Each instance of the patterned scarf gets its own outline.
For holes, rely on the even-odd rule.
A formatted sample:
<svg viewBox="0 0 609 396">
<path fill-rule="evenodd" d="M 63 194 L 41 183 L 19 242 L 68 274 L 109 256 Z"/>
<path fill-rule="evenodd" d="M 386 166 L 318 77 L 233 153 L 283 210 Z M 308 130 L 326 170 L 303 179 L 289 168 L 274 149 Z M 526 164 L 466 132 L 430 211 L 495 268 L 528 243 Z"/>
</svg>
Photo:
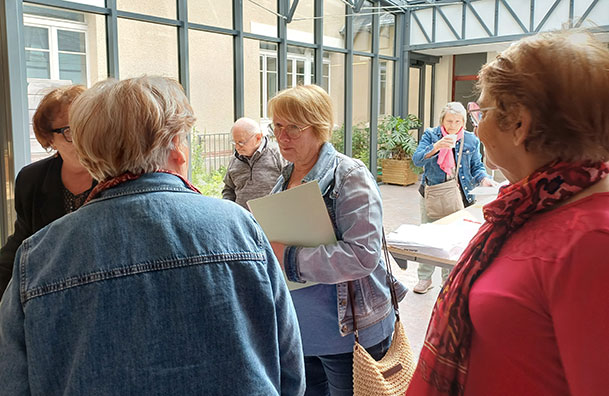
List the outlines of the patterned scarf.
<svg viewBox="0 0 609 396">
<path fill-rule="evenodd" d="M 130 172 L 126 172 L 121 175 L 105 180 L 97 185 L 91 192 L 87 198 L 83 205 L 87 203 L 98 196 L 102 191 L 109 189 L 127 181 L 135 180 L 142 176 L 145 173 L 135 174 Z M 200 194 L 200 191 L 186 179 L 178 173 L 170 170 L 162 169 L 154 171 L 160 173 L 166 173 L 174 175 L 180 178 L 185 184 L 188 188 Z"/>
<path fill-rule="evenodd" d="M 435 304 L 423 348 L 407 395 L 462 395 L 466 381 L 472 330 L 472 324 L 469 315 L 469 293 L 474 282 L 492 262 L 508 237 L 529 219 L 540 212 L 550 209 L 604 178 L 609 172 L 609 163 L 570 163 L 554 161 L 538 170 L 519 182 L 502 188 L 496 200 L 483 207 L 485 221 L 462 255 L 441 292 Z"/>
<path fill-rule="evenodd" d="M 440 167 L 448 176 L 452 176 L 453 169 L 456 167 L 455 159 L 452 148 L 444 148 L 439 150 L 437 162 Z M 456 134 L 458 140 L 462 140 L 464 136 L 464 128 L 462 127 Z M 442 137 L 449 135 L 449 134 L 443 126 L 441 126 Z"/>
</svg>

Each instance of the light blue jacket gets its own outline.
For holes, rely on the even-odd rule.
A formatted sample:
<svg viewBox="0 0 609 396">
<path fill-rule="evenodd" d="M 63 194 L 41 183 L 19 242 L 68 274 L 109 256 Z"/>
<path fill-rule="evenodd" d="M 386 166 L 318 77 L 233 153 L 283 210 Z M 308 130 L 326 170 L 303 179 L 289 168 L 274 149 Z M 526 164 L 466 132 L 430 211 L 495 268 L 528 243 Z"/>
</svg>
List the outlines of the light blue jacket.
<svg viewBox="0 0 609 396">
<path fill-rule="evenodd" d="M 342 336 L 353 332 L 353 323 L 348 301 L 347 281 L 354 281 L 355 301 L 355 311 L 359 330 L 377 324 L 393 312 L 384 261 L 382 257 L 382 200 L 376 183 L 369 171 L 362 162 L 338 153 L 330 143 L 326 142 L 322 147 L 317 162 L 301 182 L 317 180 L 336 234 L 337 244 L 312 247 L 287 246 L 284 255 L 284 266 L 289 279 L 296 282 L 311 281 L 328 284 L 336 284 L 337 300 L 322 309 L 338 310 L 338 327 Z M 274 188 L 273 193 L 285 190 L 293 169 L 292 163 L 283 172 Z M 405 296 L 406 288 L 396 280 L 396 289 L 399 301 Z"/>
<path fill-rule="evenodd" d="M 464 135 L 465 144 L 463 148 L 462 157 L 459 173 L 459 182 L 465 196 L 469 203 L 474 203 L 474 196 L 469 192 L 478 185 L 485 178 L 489 177 L 481 160 L 480 147 L 480 140 L 472 133 L 465 130 Z M 430 128 L 425 131 L 413 156 L 413 161 L 414 165 L 424 168 L 422 184 L 435 185 L 446 181 L 446 174 L 437 163 L 439 152 L 429 158 L 424 156 L 433 150 L 433 145 L 442 138 L 441 127 L 439 126 L 434 128 Z M 461 143 L 459 139 L 454 150 L 456 163 Z"/>
<path fill-rule="evenodd" d="M 294 308 L 281 271 L 266 238 L 249 213 L 232 202 L 202 196 L 186 188 L 182 180 L 170 174 L 152 173 L 102 192 L 100 196 L 76 211 L 59 219 L 24 241 L 17 254 L 13 277 L 0 305 L 0 395 L 300 395 L 304 393 L 304 373 L 301 341 Z"/>
</svg>

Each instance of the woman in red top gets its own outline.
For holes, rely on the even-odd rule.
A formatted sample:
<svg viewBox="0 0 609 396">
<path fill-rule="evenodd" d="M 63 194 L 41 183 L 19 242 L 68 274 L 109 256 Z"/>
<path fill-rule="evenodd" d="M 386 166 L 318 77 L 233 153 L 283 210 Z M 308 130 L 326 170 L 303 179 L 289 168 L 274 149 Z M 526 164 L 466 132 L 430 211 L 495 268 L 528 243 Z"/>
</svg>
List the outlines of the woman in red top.
<svg viewBox="0 0 609 396">
<path fill-rule="evenodd" d="M 609 49 L 584 32 L 552 32 L 522 39 L 481 69 L 479 82 L 482 117 L 478 131 L 491 163 L 501 170 L 511 183 L 500 191 L 498 198 L 484 207 L 485 222 L 464 253 L 438 298 L 408 395 L 607 395 L 609 384 L 609 322 L 608 296 L 609 262 L 607 251 L 609 244 L 609 136 Z"/>
</svg>

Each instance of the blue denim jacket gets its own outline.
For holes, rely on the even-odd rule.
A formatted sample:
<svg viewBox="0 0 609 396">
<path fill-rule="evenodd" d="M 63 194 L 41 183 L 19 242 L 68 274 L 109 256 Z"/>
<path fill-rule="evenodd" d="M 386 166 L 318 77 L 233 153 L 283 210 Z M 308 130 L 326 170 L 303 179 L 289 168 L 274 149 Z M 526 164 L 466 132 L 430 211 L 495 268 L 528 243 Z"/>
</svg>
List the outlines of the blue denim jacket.
<svg viewBox="0 0 609 396">
<path fill-rule="evenodd" d="M 380 322 L 392 312 L 392 308 L 384 260 L 382 258 L 382 203 L 377 184 L 368 170 L 362 162 L 338 153 L 330 143 L 326 142 L 321 148 L 317 162 L 301 182 L 317 180 L 336 234 L 337 244 L 312 247 L 287 246 L 284 255 L 284 266 L 289 279 L 296 282 L 311 281 L 328 284 L 336 284 L 337 292 L 337 301 L 322 309 L 333 310 L 338 309 L 338 326 L 342 335 L 350 334 L 353 330 L 353 323 L 348 300 L 347 281 L 354 281 L 355 301 L 355 311 L 358 327 L 362 329 Z M 293 169 L 293 164 L 289 164 L 282 173 L 273 189 L 273 193 L 285 190 Z M 396 279 L 396 289 L 399 301 L 404 298 L 407 289 Z"/>
<path fill-rule="evenodd" d="M 463 148 L 461 163 L 459 171 L 459 181 L 463 192 L 469 203 L 474 203 L 474 196 L 469 192 L 478 185 L 485 178 L 489 177 L 481 160 L 480 147 L 480 140 L 472 133 L 465 130 L 464 135 L 465 144 Z M 442 138 L 441 127 L 439 126 L 434 128 L 430 128 L 425 131 L 415 153 L 412 157 L 414 165 L 424 168 L 422 184 L 435 185 L 446 181 L 446 174 L 440 167 L 437 162 L 438 158 L 438 153 L 428 158 L 424 158 L 426 154 L 433 150 L 433 145 Z M 456 162 L 461 143 L 459 139 L 454 150 Z"/>
<path fill-rule="evenodd" d="M 301 341 L 294 308 L 281 271 L 266 238 L 249 213 L 232 202 L 202 196 L 186 188 L 182 180 L 170 174 L 152 173 L 104 191 L 100 196 L 76 211 L 59 219 L 24 241 L 17 254 L 13 277 L 0 304 L 0 395 L 300 395 L 304 393 L 304 371 Z"/>
</svg>

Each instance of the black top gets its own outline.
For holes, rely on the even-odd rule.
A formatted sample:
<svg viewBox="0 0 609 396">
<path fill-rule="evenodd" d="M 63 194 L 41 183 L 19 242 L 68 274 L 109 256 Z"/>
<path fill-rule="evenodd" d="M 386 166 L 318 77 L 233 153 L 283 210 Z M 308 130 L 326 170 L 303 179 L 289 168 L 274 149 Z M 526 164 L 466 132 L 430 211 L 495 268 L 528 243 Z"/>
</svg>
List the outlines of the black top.
<svg viewBox="0 0 609 396">
<path fill-rule="evenodd" d="M 23 240 L 27 238 L 50 223 L 66 214 L 64 203 L 64 188 L 61 178 L 62 159 L 58 154 L 31 164 L 23 168 L 18 174 L 15 185 L 15 206 L 17 217 L 15 224 L 15 230 L 0 251 L 0 297 L 4 292 L 12 274 L 14 260 L 16 252 Z"/>
</svg>

